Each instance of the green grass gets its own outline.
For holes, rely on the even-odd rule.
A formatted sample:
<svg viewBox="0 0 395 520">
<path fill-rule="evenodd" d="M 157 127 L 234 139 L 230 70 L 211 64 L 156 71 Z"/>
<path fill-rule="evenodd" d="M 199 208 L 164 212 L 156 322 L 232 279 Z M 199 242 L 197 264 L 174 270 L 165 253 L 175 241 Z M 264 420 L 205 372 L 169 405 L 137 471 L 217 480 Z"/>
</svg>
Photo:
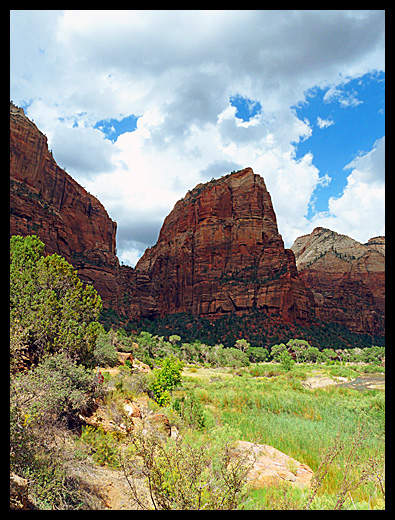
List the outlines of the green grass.
<svg viewBox="0 0 395 520">
<path fill-rule="evenodd" d="M 262 365 L 256 370 L 244 370 L 242 376 L 222 377 L 218 374 L 216 378 L 190 373 L 184 386 L 194 388 L 195 397 L 203 404 L 207 424 L 212 427 L 226 425 L 239 432 L 242 440 L 271 445 L 310 467 L 316 471 L 326 451 L 331 449 L 336 443 L 343 442 L 346 449 L 332 468 L 320 492 L 321 500 L 330 502 L 341 484 L 347 452 L 351 447 L 362 424 L 368 436 L 365 442 L 356 450 L 355 457 L 362 462 L 377 452 L 383 453 L 384 425 L 384 392 L 377 390 L 364 392 L 333 386 L 313 390 L 305 389 L 300 382 L 310 375 L 340 376 L 354 378 L 359 373 L 351 367 L 325 367 L 297 366 L 289 372 L 285 372 L 278 366 Z M 365 504 L 377 495 L 374 484 L 370 482 L 354 492 L 353 499 Z"/>
</svg>

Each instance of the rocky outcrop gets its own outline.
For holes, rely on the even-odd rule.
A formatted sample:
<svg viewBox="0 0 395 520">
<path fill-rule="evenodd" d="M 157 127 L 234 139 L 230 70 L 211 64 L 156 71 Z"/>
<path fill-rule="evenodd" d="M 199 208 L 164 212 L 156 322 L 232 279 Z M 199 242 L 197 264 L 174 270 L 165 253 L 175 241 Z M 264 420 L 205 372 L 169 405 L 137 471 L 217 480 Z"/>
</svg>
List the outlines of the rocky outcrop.
<svg viewBox="0 0 395 520">
<path fill-rule="evenodd" d="M 240 440 L 235 443 L 232 453 L 234 457 L 242 457 L 249 469 L 246 478 L 248 486 L 255 489 L 274 486 L 278 486 L 279 484 L 286 483 L 293 487 L 304 488 L 309 488 L 314 474 L 312 469 L 308 466 L 297 461 L 291 457 L 283 453 L 270 445 L 258 444 Z"/>
<path fill-rule="evenodd" d="M 10 473 L 10 510 L 36 510 L 39 508 L 31 500 L 29 496 L 29 484 L 28 480 L 17 475 L 13 473 Z"/>
<path fill-rule="evenodd" d="M 255 309 L 279 314 L 284 321 L 305 320 L 309 318 L 312 296 L 299 278 L 293 252 L 285 249 L 282 238 L 278 232 L 276 218 L 263 178 L 253 172 L 250 167 L 204 184 L 200 184 L 179 201 L 164 221 L 157 244 L 147 250 L 136 266 L 136 285 L 140 300 L 140 313 L 144 316 L 183 312 L 214 318 L 227 313 L 240 313 Z"/>
<path fill-rule="evenodd" d="M 117 300 L 117 273 L 119 266 L 115 251 L 116 223 L 111 220 L 103 206 L 95 197 L 90 194 L 57 165 L 48 148 L 46 136 L 25 115 L 23 110 L 11 104 L 10 110 L 10 235 L 22 235 L 35 234 L 45 242 L 47 254 L 59 253 L 78 270 L 78 274 L 83 281 L 93 284 L 108 307 Z"/>
<path fill-rule="evenodd" d="M 345 235 L 339 234 L 326 228 L 318 227 L 310 234 L 297 238 L 291 248 L 295 255 L 297 267 L 301 277 L 314 294 L 316 315 L 325 322 L 329 321 L 341 323 L 354 332 L 375 333 L 384 333 L 385 277 L 385 237 L 372 238 L 366 244 L 362 244 Z"/>
<path fill-rule="evenodd" d="M 58 253 L 73 265 L 84 282 L 93 284 L 102 298 L 104 307 L 111 308 L 130 318 L 159 317 L 178 312 L 186 312 L 212 319 L 231 313 L 240 314 L 254 310 L 263 311 L 286 323 L 308 321 L 317 317 L 323 321 L 338 322 L 357 332 L 384 333 L 384 237 L 371 238 L 366 245 L 323 228 L 316 228 L 311 234 L 297 238 L 290 251 L 286 249 L 278 231 L 275 213 L 263 178 L 247 168 L 197 186 L 178 202 L 165 220 L 156 245 L 147 249 L 135 268 L 120 266 L 116 254 L 116 223 L 111 220 L 101 203 L 58 166 L 48 149 L 46 136 L 25 116 L 24 111 L 10 103 L 10 235 L 38 235 L 46 245 L 46 254 Z"/>
</svg>

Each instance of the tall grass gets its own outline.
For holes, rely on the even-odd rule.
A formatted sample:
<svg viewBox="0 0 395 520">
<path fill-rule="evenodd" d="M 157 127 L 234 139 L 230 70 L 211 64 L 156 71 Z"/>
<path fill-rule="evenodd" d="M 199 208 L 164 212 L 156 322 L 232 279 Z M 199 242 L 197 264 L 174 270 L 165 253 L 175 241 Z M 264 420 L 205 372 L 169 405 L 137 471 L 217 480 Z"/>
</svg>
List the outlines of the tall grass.
<svg viewBox="0 0 395 520">
<path fill-rule="evenodd" d="M 303 463 L 309 465 L 315 472 L 319 466 L 325 452 L 331 449 L 336 442 L 344 444 L 344 453 L 340 454 L 336 463 L 329 470 L 325 483 L 320 491 L 322 493 L 334 493 L 341 483 L 346 459 L 347 447 L 351 446 L 362 426 L 368 433 L 368 439 L 356 449 L 355 456 L 361 460 L 367 460 L 375 454 L 383 452 L 384 424 L 384 393 L 380 391 L 372 391 L 360 393 L 355 390 L 332 386 L 312 391 L 304 388 L 300 381 L 306 377 L 306 372 L 286 374 L 281 372 L 261 379 L 248 375 L 212 382 L 201 380 L 195 385 L 195 395 L 205 407 L 205 414 L 209 418 L 208 423 L 228 426 L 239 431 L 243 440 L 271 445 Z M 374 486 L 369 483 L 354 493 L 354 499 L 367 500 L 372 496 Z"/>
</svg>

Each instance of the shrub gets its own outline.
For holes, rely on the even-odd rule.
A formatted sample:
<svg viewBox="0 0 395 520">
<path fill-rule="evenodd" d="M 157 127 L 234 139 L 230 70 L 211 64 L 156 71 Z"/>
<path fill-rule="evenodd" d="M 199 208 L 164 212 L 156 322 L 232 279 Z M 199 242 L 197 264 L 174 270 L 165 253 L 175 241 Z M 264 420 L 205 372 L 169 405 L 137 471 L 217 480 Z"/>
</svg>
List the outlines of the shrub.
<svg viewBox="0 0 395 520">
<path fill-rule="evenodd" d="M 97 393 L 94 375 L 69 357 L 64 351 L 55 354 L 45 356 L 36 368 L 15 377 L 13 381 L 15 393 L 15 398 L 25 401 L 22 406 L 23 413 L 29 417 L 29 422 L 35 421 L 43 425 L 66 418 L 70 425 L 78 413 L 88 406 L 93 398 Z"/>
<path fill-rule="evenodd" d="M 185 397 L 177 398 L 173 401 L 172 406 L 179 414 L 187 425 L 195 429 L 200 430 L 204 429 L 205 425 L 205 418 L 202 406 L 201 405 L 193 393 L 191 393 Z"/>
<path fill-rule="evenodd" d="M 91 426 L 83 426 L 80 441 L 88 444 L 94 448 L 93 458 L 99 465 L 103 465 L 107 464 L 113 467 L 119 467 L 120 464 L 118 454 L 118 442 L 115 434 L 111 432 L 106 432 L 101 428 L 95 428 Z"/>
<path fill-rule="evenodd" d="M 295 362 L 289 352 L 285 351 L 281 353 L 280 358 L 281 365 L 284 369 L 288 371 L 291 370 Z"/>
<path fill-rule="evenodd" d="M 141 463 L 137 465 L 133 457 L 123 461 L 124 473 L 130 487 L 134 501 L 143 509 L 168 510 L 176 509 L 185 510 L 200 510 L 204 509 L 219 510 L 228 510 L 242 508 L 245 497 L 245 491 L 244 482 L 248 469 L 241 458 L 233 458 L 230 465 L 230 451 L 227 445 L 214 455 L 210 450 L 208 445 L 194 446 L 185 442 L 180 436 L 176 441 L 165 442 L 155 437 L 137 435 L 133 438 L 134 454 L 141 458 Z M 142 491 L 138 483 L 141 478 L 145 478 L 149 488 L 149 495 Z"/>
<path fill-rule="evenodd" d="M 154 378 L 150 386 L 156 400 L 160 406 L 165 406 L 170 403 L 171 397 L 170 391 L 181 383 L 181 374 L 183 366 L 183 362 L 172 355 L 161 360 L 161 368 L 154 371 Z"/>
<path fill-rule="evenodd" d="M 100 297 L 91 285 L 84 286 L 71 265 L 63 258 L 56 254 L 44 257 L 44 244 L 35 236 L 12 236 L 10 243 L 10 314 L 11 338 L 16 335 L 18 340 L 12 342 L 19 347 L 13 353 L 16 357 L 22 345 L 27 349 L 36 365 L 44 353 L 51 353 L 65 349 L 70 356 L 74 356 L 82 362 L 89 362 L 100 327 L 95 321 L 99 316 L 102 305 Z"/>
<path fill-rule="evenodd" d="M 109 366 L 111 367 L 116 365 L 118 361 L 117 349 L 114 343 L 111 338 L 111 331 L 108 333 L 102 332 L 97 338 L 95 348 L 94 348 L 92 364 L 102 366 Z"/>
</svg>

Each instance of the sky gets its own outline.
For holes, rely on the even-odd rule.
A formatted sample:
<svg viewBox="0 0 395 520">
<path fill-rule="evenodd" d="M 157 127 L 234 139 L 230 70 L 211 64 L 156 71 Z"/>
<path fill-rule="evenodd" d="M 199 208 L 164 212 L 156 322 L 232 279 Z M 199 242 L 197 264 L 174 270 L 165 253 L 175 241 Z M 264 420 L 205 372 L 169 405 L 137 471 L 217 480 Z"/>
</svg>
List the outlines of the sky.
<svg viewBox="0 0 395 520">
<path fill-rule="evenodd" d="M 121 263 L 134 266 L 147 247 L 155 245 L 164 219 L 177 201 L 198 184 L 248 166 L 263 177 L 271 196 L 280 232 L 287 248 L 299 235 L 308 234 L 317 226 L 326 227 L 362 242 L 385 233 L 384 209 L 385 103 L 385 11 L 329 10 L 208 10 L 91 11 L 17 10 L 10 12 L 10 99 L 44 132 L 57 163 L 103 203 L 111 218 L 117 222 L 117 250 Z"/>
</svg>

